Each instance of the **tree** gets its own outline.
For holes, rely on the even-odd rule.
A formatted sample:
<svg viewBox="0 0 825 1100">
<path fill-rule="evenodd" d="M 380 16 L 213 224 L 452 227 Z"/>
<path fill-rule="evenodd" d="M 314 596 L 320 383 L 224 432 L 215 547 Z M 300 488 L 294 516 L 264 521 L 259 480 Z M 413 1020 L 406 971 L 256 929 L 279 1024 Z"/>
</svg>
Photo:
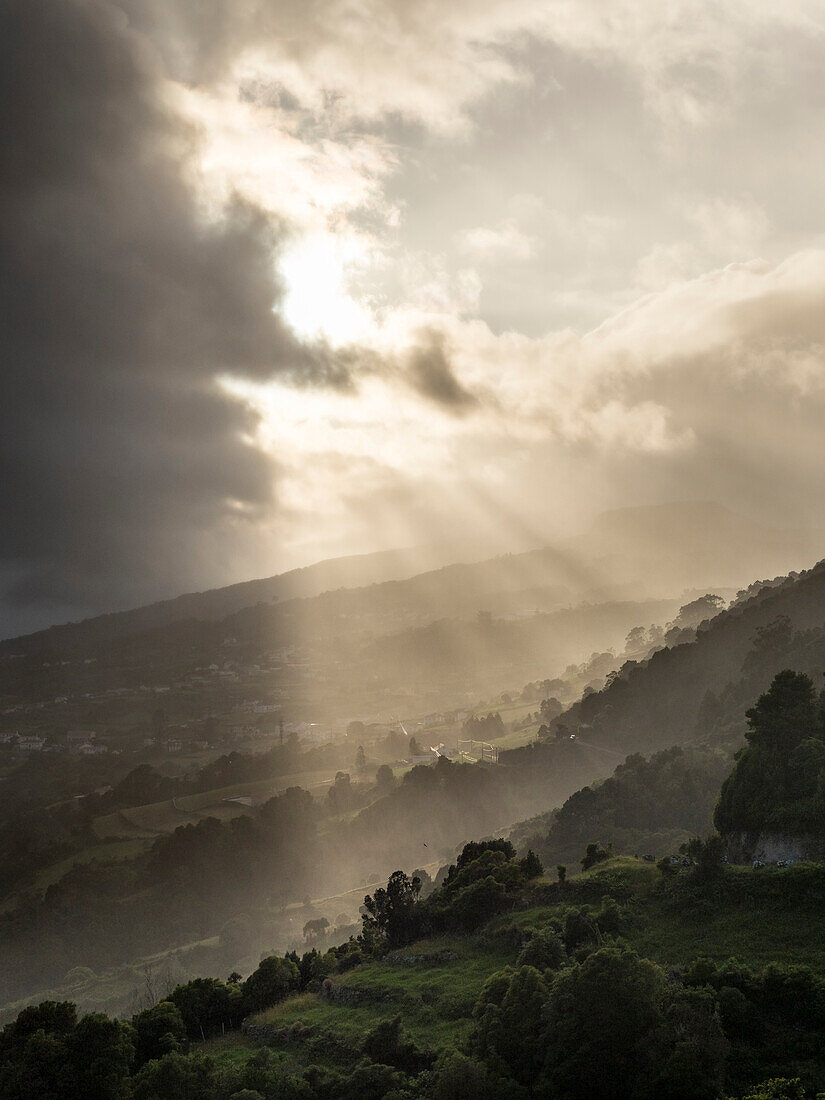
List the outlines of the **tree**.
<svg viewBox="0 0 825 1100">
<path fill-rule="evenodd" d="M 300 976 L 298 968 L 292 960 L 277 956 L 269 956 L 261 961 L 258 967 L 243 984 L 242 989 L 245 1005 L 248 1011 L 257 1011 L 270 1006 L 284 999 L 289 993 L 298 989 L 300 985 Z"/>
<path fill-rule="evenodd" d="M 392 768 L 387 764 L 381 764 L 376 772 L 376 788 L 382 795 L 390 793 L 395 788 L 395 777 Z"/>
<path fill-rule="evenodd" d="M 133 1032 L 130 1025 L 98 1013 L 85 1015 L 78 1022 L 75 1005 L 69 1002 L 44 1002 L 26 1009 L 0 1034 L 0 1094 L 4 1100 L 81 1100 L 122 1100 L 134 1054 Z"/>
<path fill-rule="evenodd" d="M 421 748 L 416 738 L 412 736 L 409 741 L 409 754 L 411 758 L 422 754 Z"/>
<path fill-rule="evenodd" d="M 185 1025 L 187 1036 L 191 1039 L 203 1039 L 224 1022 L 230 1025 L 239 1020 L 243 1010 L 241 991 L 237 985 L 225 983 L 216 978 L 197 978 L 176 988 L 168 998 L 178 1009 Z"/>
<path fill-rule="evenodd" d="M 225 1095 L 224 1089 L 233 1088 L 237 1091 L 230 1095 L 229 1100 L 252 1100 L 259 1097 L 268 1100 L 312 1100 L 314 1094 L 306 1083 L 285 1071 L 283 1056 L 264 1046 L 255 1052 L 249 1059 L 237 1067 L 235 1074 L 224 1079 L 219 1078 L 222 1088 L 220 1095 L 222 1099 Z"/>
<path fill-rule="evenodd" d="M 121 1100 L 134 1055 L 133 1033 L 129 1025 L 99 1012 L 82 1017 L 68 1042 L 68 1055 L 76 1097 L 87 1097 L 96 1100 Z"/>
<path fill-rule="evenodd" d="M 149 1060 L 161 1058 L 168 1053 L 185 1051 L 186 1043 L 186 1030 L 183 1019 L 177 1007 L 170 1001 L 163 1001 L 133 1017 L 132 1023 L 135 1039 L 135 1063 L 139 1067 Z"/>
<path fill-rule="evenodd" d="M 149 1061 L 134 1077 L 132 1085 L 132 1100 L 169 1100 L 173 1097 L 177 1100 L 216 1100 L 217 1096 L 215 1085 L 215 1063 L 211 1057 L 198 1053 L 187 1055 L 172 1052 L 158 1061 Z"/>
<path fill-rule="evenodd" d="M 566 865 L 562 864 L 557 864 L 557 874 L 559 883 L 563 883 L 566 881 L 567 869 Z"/>
<path fill-rule="evenodd" d="M 421 888 L 420 895 L 422 899 L 431 894 L 434 888 L 434 883 L 432 878 L 425 868 L 417 868 L 413 870 L 411 877 L 413 879 L 418 878 L 421 884 Z"/>
<path fill-rule="evenodd" d="M 329 919 L 322 917 L 316 919 L 312 919 L 306 922 L 303 928 L 303 936 L 308 945 L 314 943 L 323 938 L 330 925 Z"/>
<path fill-rule="evenodd" d="M 684 847 L 685 852 L 695 863 L 695 876 L 700 879 L 712 879 L 719 875 L 722 870 L 725 845 L 721 837 L 713 835 L 704 839 L 697 837 L 691 838 Z"/>
<path fill-rule="evenodd" d="M 455 871 L 458 872 L 481 857 L 486 852 L 501 852 L 507 861 L 512 860 L 515 855 L 515 848 L 510 840 L 502 838 L 481 841 L 472 841 L 464 845 L 455 865 Z"/>
<path fill-rule="evenodd" d="M 722 835 L 744 834 L 753 837 L 762 832 L 816 833 L 822 831 L 825 818 L 825 742 L 818 701 L 810 677 L 786 669 L 775 676 L 770 687 L 746 713 L 748 722 L 747 745 L 738 755 L 735 767 L 724 783 L 713 821 Z M 824 797 L 821 806 L 816 795 L 821 783 Z"/>
<path fill-rule="evenodd" d="M 529 1088 L 534 1084 L 542 1067 L 544 1054 L 542 1010 L 548 995 L 548 987 L 542 975 L 533 966 L 521 965 L 514 970 L 508 968 L 492 976 L 484 986 L 474 1009 L 477 1026 L 473 1042 L 475 1053 L 487 1061 L 494 1069 L 502 1068 L 515 1080 Z"/>
<path fill-rule="evenodd" d="M 624 948 L 605 947 L 589 955 L 584 962 L 560 973 L 550 991 L 544 1016 L 547 1024 L 544 1036 L 547 1051 L 543 1077 L 550 1093 L 574 1100 L 634 1100 L 639 1094 L 638 1085 L 648 1068 L 644 1055 L 644 1041 L 663 1020 L 661 1003 L 666 987 L 665 976 L 657 966 Z"/>
<path fill-rule="evenodd" d="M 496 1100 L 505 1095 L 504 1082 L 492 1076 L 485 1065 L 454 1050 L 447 1050 L 436 1067 L 433 1083 L 429 1094 L 433 1100 Z"/>
<path fill-rule="evenodd" d="M 25 1009 L 0 1032 L 0 1094 L 6 1100 L 33 1100 L 42 1097 L 61 1097 L 66 1095 L 68 1066 L 68 1041 L 76 1026 L 76 1007 L 73 1003 L 48 1001 Z"/>
<path fill-rule="evenodd" d="M 356 754 L 355 764 L 356 768 L 359 772 L 363 772 L 366 768 L 366 756 L 365 751 L 362 745 L 359 745 Z"/>
<path fill-rule="evenodd" d="M 540 971 L 557 970 L 567 961 L 567 953 L 560 937 L 551 928 L 544 928 L 535 933 L 529 940 L 519 955 L 517 960 L 519 966 L 531 966 Z"/>
<path fill-rule="evenodd" d="M 353 798 L 353 791 L 349 774 L 339 770 L 336 774 L 334 782 L 327 793 L 327 799 L 331 813 L 336 814 L 346 813 L 352 808 Z"/>
<path fill-rule="evenodd" d="M 646 628 L 638 626 L 631 629 L 626 637 L 625 644 L 625 653 L 630 655 L 644 649 L 647 636 Z"/>
<path fill-rule="evenodd" d="M 586 871 L 595 865 L 610 858 L 611 854 L 610 848 L 605 849 L 598 843 L 591 843 L 587 845 L 585 856 L 581 859 L 582 870 Z"/>
<path fill-rule="evenodd" d="M 800 1078 L 789 1079 L 785 1078 L 773 1078 L 762 1083 L 744 1096 L 742 1100 L 805 1100 L 805 1090 Z"/>
<path fill-rule="evenodd" d="M 372 897 L 367 895 L 364 900 L 364 906 L 367 911 L 363 918 L 364 931 L 376 931 L 386 936 L 388 942 L 391 947 L 400 946 L 410 941 L 415 929 L 415 912 L 421 888 L 421 881 L 417 877 L 409 878 L 403 871 L 397 870 L 390 876 L 386 889 L 379 888 Z"/>
<path fill-rule="evenodd" d="M 533 850 L 529 849 L 525 857 L 520 860 L 520 866 L 529 880 L 541 876 L 544 872 L 544 868 L 542 862 Z"/>
<path fill-rule="evenodd" d="M 719 1017 L 716 998 L 713 992 L 703 989 L 684 990 L 678 987 L 670 990 L 664 1002 L 664 1021 L 648 1038 L 648 1067 L 643 1072 L 652 1079 L 642 1097 L 652 1100 L 667 1096 L 671 1100 L 716 1100 L 722 1094 L 725 1064 L 729 1049 Z"/>
<path fill-rule="evenodd" d="M 540 705 L 540 713 L 541 719 L 545 722 L 551 721 L 562 713 L 564 708 L 561 703 L 556 697 L 543 699 Z"/>
<path fill-rule="evenodd" d="M 365 1054 L 374 1062 L 395 1067 L 409 1074 L 415 1074 L 426 1068 L 432 1059 L 413 1042 L 402 1030 L 400 1015 L 392 1019 L 379 1022 L 365 1037 L 362 1047 Z"/>
<path fill-rule="evenodd" d="M 751 745 L 764 747 L 772 754 L 786 755 L 804 739 L 813 735 L 821 734 L 818 711 L 813 684 L 808 676 L 786 669 L 776 675 L 768 691 L 759 698 L 755 706 L 745 712 L 749 727 L 746 738 Z"/>
</svg>

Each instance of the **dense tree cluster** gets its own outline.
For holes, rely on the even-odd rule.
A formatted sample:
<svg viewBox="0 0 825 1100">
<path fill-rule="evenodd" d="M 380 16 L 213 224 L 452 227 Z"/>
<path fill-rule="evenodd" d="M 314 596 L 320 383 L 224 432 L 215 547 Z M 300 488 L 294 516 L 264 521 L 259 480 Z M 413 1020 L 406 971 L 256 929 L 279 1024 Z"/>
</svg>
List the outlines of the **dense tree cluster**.
<svg viewBox="0 0 825 1100">
<path fill-rule="evenodd" d="M 322 982 L 367 960 L 379 960 L 422 933 L 457 932 L 472 934 L 489 918 L 520 907 L 547 884 L 534 882 L 542 867 L 531 853 L 520 859 L 509 841 L 500 838 L 467 844 L 427 899 L 420 899 L 420 878 L 395 871 L 385 889 L 367 898 L 363 935 L 329 951 L 266 957 L 246 979 L 199 978 L 179 986 L 165 999 L 124 1022 L 97 1015 L 78 1017 L 73 1004 L 48 1002 L 25 1010 L 0 1033 L 0 1095 L 16 1100 L 165 1100 L 173 1095 L 188 1100 L 453 1100 L 505 1098 L 547 1100 L 717 1100 L 728 1093 L 756 1100 L 804 1100 L 825 1076 L 819 1049 L 825 1033 L 825 982 L 806 967 L 769 966 L 757 971 L 732 960 L 722 963 L 700 958 L 680 970 L 665 971 L 620 941 L 639 918 L 633 906 L 619 903 L 609 893 L 610 876 L 554 886 L 557 902 L 543 922 L 522 932 L 511 964 L 490 974 L 469 1011 L 470 1031 L 460 1048 L 433 1052 L 405 1030 L 402 1015 L 388 1016 L 347 1043 L 322 1030 L 307 1029 L 305 1068 L 264 1047 L 245 1060 L 215 1059 L 201 1047 L 203 1040 L 237 1026 L 246 1014 L 266 1009 L 296 993 L 320 990 Z M 499 935 L 509 937 L 519 926 L 503 923 Z M 797 1080 L 776 1075 L 793 1065 Z M 686 889 L 699 889 L 688 875 Z"/>
<path fill-rule="evenodd" d="M 639 754 L 630 755 L 602 784 L 586 786 L 569 797 L 559 809 L 525 822 L 514 831 L 514 838 L 521 848 L 532 844 L 546 864 L 577 862 L 588 843 L 611 845 L 617 854 L 653 851 L 657 855 L 675 848 L 687 834 L 708 832 L 720 785 L 730 768 L 730 757 L 721 750 L 695 746 L 666 749 L 646 759 Z"/>
<path fill-rule="evenodd" d="M 754 837 L 764 833 L 772 833 L 810 836 L 825 839 L 825 692 L 817 698 L 812 681 L 805 675 L 787 669 L 775 677 L 770 687 L 747 712 L 748 725 L 747 744 L 738 755 L 735 768 L 723 785 L 721 799 L 715 815 L 715 822 L 722 835 L 746 834 Z"/>
<path fill-rule="evenodd" d="M 478 927 L 501 910 L 527 882 L 543 874 L 543 866 L 532 850 L 519 860 L 510 841 L 500 838 L 465 845 L 456 862 L 448 868 L 439 888 L 424 901 L 420 900 L 421 880 L 414 876 L 411 880 L 403 871 L 397 871 L 390 877 L 387 888 L 365 898 L 364 932 L 366 936 L 382 935 L 389 947 L 398 947 L 426 935 L 452 931 L 468 932 Z"/>
<path fill-rule="evenodd" d="M 462 730 L 464 738 L 481 741 L 491 741 L 497 737 L 501 737 L 505 731 L 503 721 L 499 712 L 491 712 L 486 715 L 471 716 L 464 721 Z"/>
</svg>

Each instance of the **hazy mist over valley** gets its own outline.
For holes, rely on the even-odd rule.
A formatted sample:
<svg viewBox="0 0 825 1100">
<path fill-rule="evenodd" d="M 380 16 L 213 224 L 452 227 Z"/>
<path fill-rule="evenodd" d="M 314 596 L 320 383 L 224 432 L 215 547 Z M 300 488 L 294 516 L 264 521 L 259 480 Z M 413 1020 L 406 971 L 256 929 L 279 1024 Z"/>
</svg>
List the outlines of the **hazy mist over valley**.
<svg viewBox="0 0 825 1100">
<path fill-rule="evenodd" d="M 0 332 L 0 1099 L 30 1100 L 822 1100 L 825 1096 L 825 385 L 825 237 L 822 230 L 825 10 L 820 0 L 640 3 L 623 0 L 237 0 L 9 0 L 0 6 Z"/>
</svg>

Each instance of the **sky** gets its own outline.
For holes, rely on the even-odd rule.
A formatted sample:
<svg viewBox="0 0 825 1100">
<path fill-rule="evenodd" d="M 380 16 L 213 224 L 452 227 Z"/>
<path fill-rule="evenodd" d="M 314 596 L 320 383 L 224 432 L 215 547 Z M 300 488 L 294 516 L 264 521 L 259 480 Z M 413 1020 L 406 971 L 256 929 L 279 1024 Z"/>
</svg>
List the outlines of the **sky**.
<svg viewBox="0 0 825 1100">
<path fill-rule="evenodd" d="M 0 388 L 0 622 L 3 634 L 282 570 L 331 556 L 462 537 L 497 550 L 534 545 L 580 527 L 605 508 L 709 498 L 776 526 L 825 526 L 825 463 L 821 462 L 825 387 L 825 5 L 819 0 L 669 0 L 209 0 L 7 0 L 0 8 L 0 322 L 4 351 Z"/>
</svg>

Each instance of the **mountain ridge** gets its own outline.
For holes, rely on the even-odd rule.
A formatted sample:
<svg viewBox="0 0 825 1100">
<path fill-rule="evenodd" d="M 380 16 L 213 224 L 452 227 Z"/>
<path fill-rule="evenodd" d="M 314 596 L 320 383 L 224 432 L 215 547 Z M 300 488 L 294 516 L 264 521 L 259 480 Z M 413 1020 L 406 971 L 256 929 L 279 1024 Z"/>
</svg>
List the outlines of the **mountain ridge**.
<svg viewBox="0 0 825 1100">
<path fill-rule="evenodd" d="M 443 564 L 444 546 L 421 550 L 394 550 L 330 559 L 284 573 L 177 597 L 136 608 L 57 625 L 33 633 L 0 640 L 0 653 L 8 655 L 22 646 L 30 651 L 63 646 L 79 648 L 187 620 L 219 621 L 254 605 L 316 599 L 336 592 L 361 593 L 369 605 L 382 596 L 389 602 L 415 608 L 421 599 L 435 611 L 453 603 L 459 615 L 484 607 L 484 601 L 501 593 L 533 592 L 540 598 L 544 588 L 545 610 L 575 601 L 596 602 L 632 598 L 663 598 L 690 589 L 748 584 L 754 577 L 786 573 L 801 561 L 821 556 L 825 535 L 817 531 L 782 531 L 753 523 L 714 501 L 691 501 L 610 510 L 596 517 L 588 530 L 532 550 Z M 428 553 L 441 564 L 421 571 Z"/>
</svg>

